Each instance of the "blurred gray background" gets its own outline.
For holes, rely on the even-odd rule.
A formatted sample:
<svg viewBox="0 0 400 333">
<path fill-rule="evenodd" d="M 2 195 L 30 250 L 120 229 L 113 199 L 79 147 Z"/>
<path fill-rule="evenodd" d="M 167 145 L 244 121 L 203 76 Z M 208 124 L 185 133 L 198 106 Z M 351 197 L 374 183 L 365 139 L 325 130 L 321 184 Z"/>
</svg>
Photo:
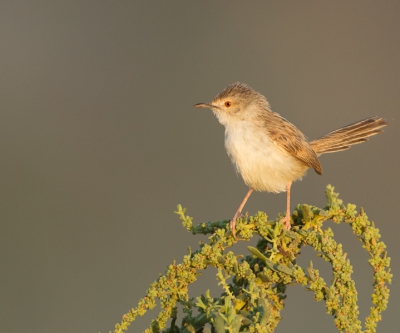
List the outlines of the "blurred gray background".
<svg viewBox="0 0 400 333">
<path fill-rule="evenodd" d="M 324 189 L 327 184 L 333 184 L 343 200 L 362 206 L 380 229 L 392 260 L 394 278 L 389 305 L 377 332 L 393 332 L 398 326 L 398 310 L 400 306 L 399 267 L 399 241 L 398 204 L 400 48 L 400 1 L 272 1 L 256 2 L 232 1 L 141 1 L 3 1 L 0 5 L 0 194 L 1 223 L 0 328 L 5 332 L 108 332 L 143 295 L 148 287 L 175 257 L 180 262 L 189 245 L 195 248 L 204 237 L 188 234 L 173 211 L 180 202 L 197 223 L 231 218 L 247 190 L 241 179 L 237 177 L 224 150 L 223 129 L 210 110 L 193 109 L 194 103 L 211 101 L 226 85 L 236 81 L 245 82 L 267 97 L 273 109 L 294 123 L 311 139 L 354 121 L 373 115 L 383 116 L 391 123 L 384 133 L 348 151 L 321 157 L 325 174 L 318 176 L 311 169 L 306 178 L 292 186 L 292 204 L 305 203 L 321 206 L 325 204 Z M 325 314 L 324 302 L 316 303 L 312 294 L 293 286 L 289 291 L 283 318 L 276 332 L 336 332 L 332 318 Z M 329 222 L 355 267 L 354 277 L 358 286 L 362 321 L 369 309 L 372 277 L 367 255 L 347 225 L 336 226 Z M 285 194 L 254 193 L 245 208 L 251 215 L 262 209 L 272 218 L 285 209 Z M 214 297 L 222 291 L 216 286 L 215 270 L 209 269 L 192 288 L 193 296 L 210 288 Z M 304 250 L 303 265 L 312 259 L 330 281 L 329 268 L 310 251 Z M 142 332 L 156 311 L 132 324 L 129 332 Z M 233 250 L 246 252 L 245 246 L 240 245 Z"/>
</svg>

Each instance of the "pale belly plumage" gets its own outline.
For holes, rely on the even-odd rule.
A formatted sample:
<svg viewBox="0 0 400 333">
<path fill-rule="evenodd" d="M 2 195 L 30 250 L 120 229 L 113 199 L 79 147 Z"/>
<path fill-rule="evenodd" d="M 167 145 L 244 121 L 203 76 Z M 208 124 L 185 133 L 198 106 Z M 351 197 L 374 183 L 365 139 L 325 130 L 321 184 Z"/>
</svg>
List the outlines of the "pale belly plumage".
<svg viewBox="0 0 400 333">
<path fill-rule="evenodd" d="M 259 128 L 252 130 L 248 123 L 242 122 L 231 126 L 227 126 L 225 132 L 225 146 L 228 154 L 237 170 L 241 175 L 245 183 L 250 187 L 257 191 L 280 192 L 286 191 L 286 185 L 302 177 L 305 173 L 308 167 L 301 163 L 295 158 L 280 148 L 262 131 Z"/>
</svg>

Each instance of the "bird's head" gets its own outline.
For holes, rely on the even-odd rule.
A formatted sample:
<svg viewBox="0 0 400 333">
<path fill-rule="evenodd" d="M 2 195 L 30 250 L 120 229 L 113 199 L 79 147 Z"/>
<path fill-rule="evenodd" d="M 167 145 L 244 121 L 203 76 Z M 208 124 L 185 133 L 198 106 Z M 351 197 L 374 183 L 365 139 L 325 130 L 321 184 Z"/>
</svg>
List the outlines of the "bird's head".
<svg viewBox="0 0 400 333">
<path fill-rule="evenodd" d="M 220 122 L 225 126 L 231 122 L 249 119 L 256 115 L 259 112 L 266 109 L 269 110 L 269 105 L 265 97 L 254 90 L 246 84 L 237 82 L 230 85 L 217 95 L 211 103 L 198 103 L 193 106 L 197 108 L 208 108 L 212 110 Z"/>
</svg>

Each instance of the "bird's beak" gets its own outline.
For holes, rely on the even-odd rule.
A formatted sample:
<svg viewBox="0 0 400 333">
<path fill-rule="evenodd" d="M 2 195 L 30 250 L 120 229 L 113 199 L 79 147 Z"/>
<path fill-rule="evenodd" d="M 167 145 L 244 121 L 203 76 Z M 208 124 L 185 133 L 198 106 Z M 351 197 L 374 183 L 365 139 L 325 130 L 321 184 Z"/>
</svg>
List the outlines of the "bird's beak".
<svg viewBox="0 0 400 333">
<path fill-rule="evenodd" d="M 211 109 L 216 108 L 216 106 L 210 103 L 197 103 L 199 104 L 195 104 L 194 107 L 199 108 L 207 108 Z"/>
</svg>

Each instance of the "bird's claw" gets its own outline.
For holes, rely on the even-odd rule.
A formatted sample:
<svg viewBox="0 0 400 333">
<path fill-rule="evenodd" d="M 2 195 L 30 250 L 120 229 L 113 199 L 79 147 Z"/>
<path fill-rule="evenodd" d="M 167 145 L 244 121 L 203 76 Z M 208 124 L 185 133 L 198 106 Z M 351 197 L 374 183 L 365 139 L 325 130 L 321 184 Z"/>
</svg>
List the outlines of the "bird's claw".
<svg viewBox="0 0 400 333">
<path fill-rule="evenodd" d="M 236 221 L 239 217 L 240 218 L 245 216 L 239 212 L 237 212 L 230 222 L 230 230 L 232 234 L 235 239 L 237 238 L 236 235 L 235 224 L 236 226 Z"/>
<path fill-rule="evenodd" d="M 290 215 L 286 215 L 284 219 L 280 221 L 284 222 L 283 223 L 286 230 L 290 230 L 291 228 L 290 219 Z"/>
</svg>

